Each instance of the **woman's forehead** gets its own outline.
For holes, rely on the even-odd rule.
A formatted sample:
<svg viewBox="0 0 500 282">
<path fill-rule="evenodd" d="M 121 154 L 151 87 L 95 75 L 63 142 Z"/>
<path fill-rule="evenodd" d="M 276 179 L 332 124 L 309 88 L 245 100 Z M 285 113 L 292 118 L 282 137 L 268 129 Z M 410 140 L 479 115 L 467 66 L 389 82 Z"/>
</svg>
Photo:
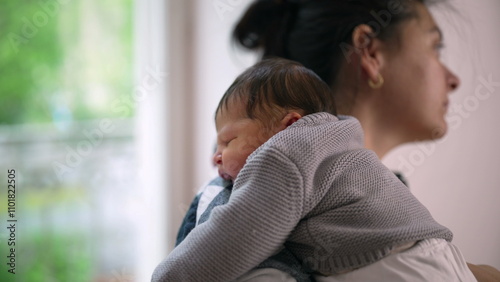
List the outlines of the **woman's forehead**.
<svg viewBox="0 0 500 282">
<path fill-rule="evenodd" d="M 408 25 L 406 25 L 407 28 L 413 26 L 423 30 L 426 31 L 436 30 L 440 32 L 440 30 L 435 21 L 432 15 L 429 10 L 425 5 L 421 4 L 416 4 L 414 7 L 416 15 L 417 16 L 410 20 Z"/>
<path fill-rule="evenodd" d="M 428 10 L 424 5 L 420 4 L 421 5 L 415 5 L 415 11 L 417 14 L 416 16 L 402 23 L 400 28 L 398 39 L 402 48 L 398 50 L 403 50 L 412 52 L 415 48 L 422 48 L 422 44 L 428 42 L 427 38 L 436 36 L 442 41 L 442 33 L 440 29 L 436 23 L 434 19 Z"/>
</svg>

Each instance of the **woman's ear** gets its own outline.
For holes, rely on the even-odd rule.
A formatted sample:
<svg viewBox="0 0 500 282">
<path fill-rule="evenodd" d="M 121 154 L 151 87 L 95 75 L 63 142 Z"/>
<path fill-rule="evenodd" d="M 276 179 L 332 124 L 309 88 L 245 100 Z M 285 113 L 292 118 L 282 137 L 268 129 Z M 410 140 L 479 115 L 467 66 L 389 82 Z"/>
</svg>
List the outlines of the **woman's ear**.
<svg viewBox="0 0 500 282">
<path fill-rule="evenodd" d="M 382 48 L 383 43 L 380 39 L 375 38 L 373 30 L 370 26 L 365 24 L 357 25 L 352 34 L 352 43 L 354 47 L 359 58 L 359 62 L 363 75 L 366 75 L 366 79 L 377 81 L 383 62 L 383 57 Z"/>
<path fill-rule="evenodd" d="M 302 117 L 302 115 L 296 112 L 288 112 L 283 118 L 280 123 L 280 130 L 286 129 L 286 128 L 294 123 Z"/>
</svg>

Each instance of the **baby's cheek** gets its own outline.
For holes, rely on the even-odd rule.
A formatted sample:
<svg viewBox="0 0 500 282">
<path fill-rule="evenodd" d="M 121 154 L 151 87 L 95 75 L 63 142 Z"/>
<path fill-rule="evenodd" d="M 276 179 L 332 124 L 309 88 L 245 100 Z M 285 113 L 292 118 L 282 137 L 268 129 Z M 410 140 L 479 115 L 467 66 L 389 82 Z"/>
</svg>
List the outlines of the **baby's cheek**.
<svg viewBox="0 0 500 282">
<path fill-rule="evenodd" d="M 276 133 L 274 129 L 265 127 L 267 128 L 261 128 L 258 132 L 257 134 L 252 141 L 256 142 L 254 143 L 259 145 L 263 144 L 269 140 L 271 136 L 272 136 Z"/>
<path fill-rule="evenodd" d="M 225 162 L 225 167 L 226 173 L 230 174 L 234 179 L 244 165 L 244 159 L 242 164 L 241 160 L 233 160 L 226 163 Z"/>
<path fill-rule="evenodd" d="M 240 152 L 242 159 L 243 163 L 246 163 L 246 160 L 250 154 L 252 154 L 257 148 L 255 145 L 251 144 L 245 144 L 240 147 Z"/>
</svg>

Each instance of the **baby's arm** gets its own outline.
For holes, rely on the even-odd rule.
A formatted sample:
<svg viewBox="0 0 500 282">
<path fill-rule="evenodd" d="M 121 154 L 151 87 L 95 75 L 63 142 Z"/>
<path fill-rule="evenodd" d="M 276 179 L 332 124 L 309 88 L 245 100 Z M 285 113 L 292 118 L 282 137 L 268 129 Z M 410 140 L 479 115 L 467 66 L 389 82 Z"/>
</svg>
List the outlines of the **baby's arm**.
<svg viewBox="0 0 500 282">
<path fill-rule="evenodd" d="M 283 243 L 302 217 L 303 197 L 302 178 L 296 166 L 286 156 L 275 150 L 268 150 L 254 155 L 241 171 L 234 186 L 234 190 L 228 204 L 214 209 L 208 221 L 196 227 L 176 249 L 158 266 L 153 274 L 152 281 L 229 281 L 237 278 L 253 268 L 280 249 Z"/>
</svg>

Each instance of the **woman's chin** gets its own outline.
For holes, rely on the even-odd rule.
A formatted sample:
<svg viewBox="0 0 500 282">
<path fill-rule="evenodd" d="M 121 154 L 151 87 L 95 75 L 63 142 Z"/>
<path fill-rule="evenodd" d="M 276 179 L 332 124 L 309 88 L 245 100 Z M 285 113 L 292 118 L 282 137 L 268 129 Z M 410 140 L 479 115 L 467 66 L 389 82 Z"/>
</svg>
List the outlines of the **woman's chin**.
<svg viewBox="0 0 500 282">
<path fill-rule="evenodd" d="M 446 122 L 445 122 L 441 125 L 433 128 L 430 135 L 430 140 L 435 140 L 443 138 L 446 135 L 448 127 L 447 126 Z"/>
</svg>

